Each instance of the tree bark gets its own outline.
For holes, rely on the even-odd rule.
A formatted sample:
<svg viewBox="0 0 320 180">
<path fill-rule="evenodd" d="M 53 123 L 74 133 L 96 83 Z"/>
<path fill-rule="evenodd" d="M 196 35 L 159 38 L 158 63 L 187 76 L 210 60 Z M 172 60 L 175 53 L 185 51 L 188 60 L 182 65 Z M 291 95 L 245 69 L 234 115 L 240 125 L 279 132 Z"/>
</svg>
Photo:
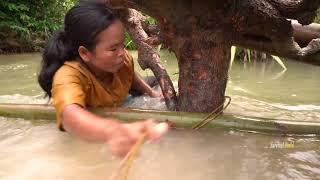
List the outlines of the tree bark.
<svg viewBox="0 0 320 180">
<path fill-rule="evenodd" d="M 180 72 L 179 73 L 179 97 L 178 106 L 180 111 L 197 112 L 210 112 L 224 103 L 224 94 L 228 77 L 228 70 L 230 59 L 230 44 L 225 43 L 223 39 L 218 36 L 223 37 L 217 33 L 217 39 L 210 41 L 204 37 L 196 33 L 191 38 L 184 41 L 179 52 L 177 55 Z"/>
<path fill-rule="evenodd" d="M 298 20 L 300 23 L 304 25 L 309 24 L 313 22 L 313 20 L 317 14 L 316 12 L 318 8 L 319 2 L 319 0 L 298 0 L 300 1 L 294 0 L 269 0 L 270 3 L 281 12 L 281 14 L 287 18 L 294 19 Z"/>
</svg>

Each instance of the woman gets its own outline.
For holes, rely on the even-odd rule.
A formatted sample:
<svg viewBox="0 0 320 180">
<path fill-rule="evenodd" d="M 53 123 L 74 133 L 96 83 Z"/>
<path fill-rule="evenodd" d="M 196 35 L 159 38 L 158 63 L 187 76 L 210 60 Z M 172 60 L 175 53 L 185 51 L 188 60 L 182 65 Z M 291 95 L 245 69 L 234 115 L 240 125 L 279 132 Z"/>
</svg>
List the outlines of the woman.
<svg viewBox="0 0 320 180">
<path fill-rule="evenodd" d="M 147 133 L 149 139 L 154 140 L 166 133 L 168 127 L 166 123 L 157 124 L 151 120 L 133 123 L 122 123 L 114 119 L 100 117 L 90 112 L 85 108 L 107 106 L 112 107 L 119 106 L 127 95 L 130 89 L 145 93 L 152 97 L 159 97 L 160 93 L 155 91 L 141 79 L 139 75 L 134 71 L 132 58 L 124 48 L 124 27 L 115 13 L 101 2 L 93 1 L 81 2 L 69 10 L 65 17 L 64 26 L 64 30 L 59 31 L 48 43 L 44 51 L 43 56 L 41 70 L 38 79 L 39 83 L 42 88 L 51 99 L 56 110 L 57 122 L 59 128 L 83 139 L 93 142 L 107 142 L 112 153 L 119 156 L 124 156 L 135 143 L 142 134 Z"/>
</svg>

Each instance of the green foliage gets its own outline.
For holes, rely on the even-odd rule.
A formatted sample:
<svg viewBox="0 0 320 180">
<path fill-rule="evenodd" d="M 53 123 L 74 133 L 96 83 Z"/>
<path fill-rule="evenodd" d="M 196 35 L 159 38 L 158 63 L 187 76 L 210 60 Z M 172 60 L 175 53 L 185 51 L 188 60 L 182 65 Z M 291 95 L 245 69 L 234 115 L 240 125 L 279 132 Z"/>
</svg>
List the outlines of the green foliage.
<svg viewBox="0 0 320 180">
<path fill-rule="evenodd" d="M 148 15 L 146 15 L 148 23 L 151 24 L 156 24 L 156 22 L 155 18 L 152 17 Z"/>
<path fill-rule="evenodd" d="M 131 50 L 135 50 L 136 48 L 136 46 L 132 40 L 130 36 L 126 31 L 125 33 L 125 41 L 124 45 L 125 43 L 125 48 Z"/>
<path fill-rule="evenodd" d="M 28 42 L 37 39 L 45 39 L 62 26 L 63 22 L 63 18 L 67 10 L 73 5 L 76 0 L 13 0 L 8 1 L 0 1 L 0 32 L 2 35 L 9 32 L 17 35 L 20 41 Z"/>
<path fill-rule="evenodd" d="M 56 31 L 62 27 L 65 14 L 78 0 L 18 0 L 2 1 L 0 0 L 0 43 L 3 43 L 8 37 L 12 39 L 25 46 L 37 46 L 35 42 L 40 42 L 44 43 L 52 33 Z M 125 45 L 127 49 L 134 50 L 136 49 L 136 46 L 127 32 L 125 35 Z M 147 20 L 150 24 L 155 24 L 156 20 L 146 14 Z M 38 49 L 32 47 L 33 50 Z M 162 47 L 159 45 L 158 49 Z"/>
</svg>

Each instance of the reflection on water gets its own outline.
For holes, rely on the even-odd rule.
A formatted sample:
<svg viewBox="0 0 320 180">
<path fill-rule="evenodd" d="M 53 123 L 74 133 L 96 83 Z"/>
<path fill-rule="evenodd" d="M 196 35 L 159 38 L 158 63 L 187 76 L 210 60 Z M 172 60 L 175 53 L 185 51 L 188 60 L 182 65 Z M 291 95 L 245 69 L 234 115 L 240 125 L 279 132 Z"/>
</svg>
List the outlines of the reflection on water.
<svg viewBox="0 0 320 180">
<path fill-rule="evenodd" d="M 174 130 L 158 143 L 148 143 L 143 146 L 141 154 L 136 160 L 130 172 L 130 180 L 161 180 L 166 179 L 170 180 L 183 179 L 189 180 L 236 179 L 240 180 L 253 179 L 320 179 L 320 160 L 319 139 L 314 137 L 308 138 L 282 137 L 254 134 L 229 130 L 229 131 L 216 129 L 209 131 L 205 130 L 198 132 L 183 130 Z M 118 167 L 120 160 L 111 156 L 104 144 L 90 144 L 72 137 L 67 134 L 57 131 L 53 122 L 45 121 L 41 123 L 24 120 L 19 120 L 2 118 L 0 125 L 1 132 L 0 137 L 0 179 L 84 179 L 108 179 Z M 285 143 L 291 146 L 280 146 Z"/>
<path fill-rule="evenodd" d="M 283 137 L 228 130 L 214 129 L 216 130 L 196 132 L 184 130 L 172 130 L 160 143 L 154 144 L 148 143 L 143 146 L 141 155 L 135 162 L 130 174 L 130 179 L 144 180 L 181 179 L 191 180 L 198 179 L 204 180 L 223 179 L 320 179 L 320 143 L 318 137 Z M 46 121 L 34 121 L 19 119 L 0 118 L 0 179 L 108 179 L 120 163 L 119 159 L 112 157 L 104 145 L 89 144 L 58 131 L 54 122 Z M 232 65 L 226 94 L 232 97 L 232 104 L 228 107 L 227 112 L 242 115 L 304 121 L 320 121 L 320 96 L 318 92 L 320 88 L 320 67 L 311 66 L 289 61 L 285 63 L 288 69 L 285 73 L 273 60 L 268 62 L 247 64 L 244 68 L 239 62 Z M 22 55 L 0 56 L 0 103 L 35 103 L 40 104 L 47 103 L 48 99 L 43 99 L 43 94 L 36 82 L 36 75 L 39 66 L 40 54 L 23 54 Z M 165 103 L 155 99 L 143 96 L 138 98 L 127 98 L 124 106 L 154 109 L 165 109 Z M 162 53 L 162 59 L 177 88 L 177 66 L 172 54 Z M 151 75 L 151 71 L 142 71 L 136 63 L 136 69 L 143 75 Z M 136 57 L 136 53 L 132 52 L 133 56 Z"/>
<path fill-rule="evenodd" d="M 243 65 L 238 63 L 233 66 L 230 73 L 229 89 L 227 90 L 232 94 L 236 94 L 269 102 L 278 103 L 283 103 L 292 105 L 307 104 L 314 104 L 319 105 L 320 94 L 316 92 L 320 89 L 320 81 L 318 78 L 320 74 L 320 66 L 314 66 L 292 61 L 284 61 L 288 69 L 279 76 L 278 73 L 283 71 L 281 67 L 273 60 L 260 63 L 253 63 L 243 68 Z"/>
</svg>

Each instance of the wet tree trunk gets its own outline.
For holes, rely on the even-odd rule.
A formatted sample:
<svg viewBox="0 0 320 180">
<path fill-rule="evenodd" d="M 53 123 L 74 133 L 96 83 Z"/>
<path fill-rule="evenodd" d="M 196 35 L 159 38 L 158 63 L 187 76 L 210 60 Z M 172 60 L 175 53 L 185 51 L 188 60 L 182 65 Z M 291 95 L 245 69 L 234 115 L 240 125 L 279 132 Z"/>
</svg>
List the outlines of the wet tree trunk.
<svg viewBox="0 0 320 180">
<path fill-rule="evenodd" d="M 180 72 L 179 73 L 179 94 L 178 109 L 182 111 L 195 112 L 210 112 L 222 104 L 224 100 L 225 91 L 228 78 L 228 70 L 230 59 L 230 44 L 225 43 L 222 38 L 209 41 L 196 35 L 193 38 L 184 42 L 181 49 L 177 55 Z"/>
</svg>

